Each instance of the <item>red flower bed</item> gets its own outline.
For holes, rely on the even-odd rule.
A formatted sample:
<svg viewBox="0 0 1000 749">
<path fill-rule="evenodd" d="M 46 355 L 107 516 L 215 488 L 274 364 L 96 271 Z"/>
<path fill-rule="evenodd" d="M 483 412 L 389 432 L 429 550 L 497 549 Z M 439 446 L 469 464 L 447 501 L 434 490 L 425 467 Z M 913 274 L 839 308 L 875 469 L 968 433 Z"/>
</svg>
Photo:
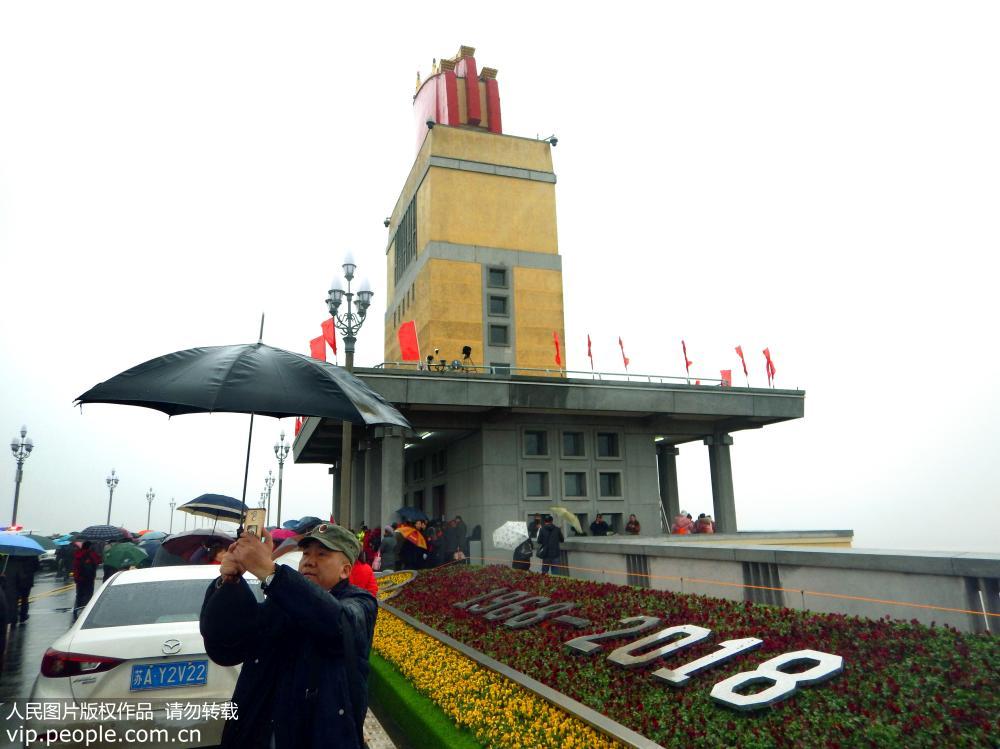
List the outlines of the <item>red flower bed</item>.
<svg viewBox="0 0 1000 749">
<path fill-rule="evenodd" d="M 423 573 L 389 603 L 429 625 L 603 713 L 665 746 L 954 747 L 995 746 L 1000 732 L 1000 648 L 990 635 L 968 635 L 943 627 L 802 612 L 790 609 L 519 572 L 507 568 L 457 566 Z M 809 649 L 842 656 L 845 670 L 828 682 L 801 688 L 794 696 L 769 708 L 745 714 L 717 704 L 708 696 L 713 685 L 734 674 L 753 670 L 764 661 L 786 652 Z M 596 656 L 570 654 L 563 643 L 582 634 L 621 628 L 618 619 L 639 615 L 660 616 L 663 627 L 692 623 L 712 630 L 714 637 L 675 656 L 638 670 L 627 670 L 607 661 L 606 655 L 629 639 L 605 641 Z M 549 620 L 536 626 L 515 630 L 452 605 L 496 588 L 524 591 L 577 605 L 569 614 L 591 620 L 592 625 L 577 631 Z M 650 673 L 660 666 L 676 667 L 713 652 L 720 641 L 748 637 L 764 640 L 759 650 L 693 676 L 686 686 L 675 688 L 653 679 Z"/>
</svg>

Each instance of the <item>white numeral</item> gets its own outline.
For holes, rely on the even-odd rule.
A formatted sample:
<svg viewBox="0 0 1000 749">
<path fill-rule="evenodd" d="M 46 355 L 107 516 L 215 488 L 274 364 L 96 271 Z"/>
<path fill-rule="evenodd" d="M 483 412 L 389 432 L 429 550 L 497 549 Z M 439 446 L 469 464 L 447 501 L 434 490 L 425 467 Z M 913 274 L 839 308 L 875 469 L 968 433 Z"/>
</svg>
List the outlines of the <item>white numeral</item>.
<svg viewBox="0 0 1000 749">
<path fill-rule="evenodd" d="M 727 662 L 743 653 L 758 649 L 762 644 L 763 640 L 752 638 L 729 640 L 719 643 L 719 650 L 675 669 L 661 668 L 652 673 L 653 677 L 676 687 L 683 686 L 689 681 L 691 676 L 710 668 Z"/>
<path fill-rule="evenodd" d="M 609 656 L 608 660 L 620 666 L 627 668 L 633 668 L 646 665 L 658 659 L 687 648 L 704 640 L 711 636 L 711 630 L 695 625 L 677 625 L 660 631 L 614 650 Z M 673 638 L 678 635 L 683 636 L 663 646 L 641 655 L 632 655 L 637 651 L 665 640 Z"/>
<path fill-rule="evenodd" d="M 624 624 L 636 623 L 635 626 L 577 637 L 564 643 L 571 651 L 582 654 L 593 654 L 601 649 L 601 645 L 596 644 L 600 641 L 612 639 L 618 639 L 630 635 L 638 634 L 649 630 L 659 625 L 661 621 L 659 617 L 649 616 L 634 616 L 621 619 L 619 623 Z"/>
<path fill-rule="evenodd" d="M 843 670 L 843 657 L 812 650 L 800 650 L 775 657 L 760 664 L 756 670 L 737 674 L 715 685 L 711 691 L 711 697 L 719 703 L 743 711 L 757 710 L 792 696 L 800 686 L 816 684 L 831 678 Z M 757 693 L 750 695 L 739 694 L 736 690 L 750 685 L 771 682 L 771 686 Z M 781 668 L 794 665 L 812 660 L 816 665 L 802 672 L 789 674 Z"/>
</svg>

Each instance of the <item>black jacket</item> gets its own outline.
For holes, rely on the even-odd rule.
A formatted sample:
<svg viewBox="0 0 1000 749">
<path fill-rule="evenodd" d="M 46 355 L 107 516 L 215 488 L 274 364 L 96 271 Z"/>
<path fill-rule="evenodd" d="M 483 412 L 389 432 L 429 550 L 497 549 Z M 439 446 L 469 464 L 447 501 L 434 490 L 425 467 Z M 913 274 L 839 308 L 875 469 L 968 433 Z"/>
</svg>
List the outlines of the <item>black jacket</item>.
<svg viewBox="0 0 1000 749">
<path fill-rule="evenodd" d="M 279 565 L 264 602 L 258 604 L 244 579 L 235 584 L 210 583 L 201 611 L 200 626 L 208 656 L 219 665 L 243 664 L 232 699 L 237 704 L 237 719 L 228 721 L 223 732 L 222 747 L 267 748 L 273 731 L 276 749 L 359 748 L 360 727 L 367 711 L 368 660 L 378 607 L 373 595 L 344 581 L 326 592 L 288 566 Z M 345 645 L 354 651 L 356 667 L 351 669 L 345 657 Z"/>
<path fill-rule="evenodd" d="M 539 550 L 539 557 L 545 560 L 558 560 L 560 555 L 560 545 L 564 538 L 560 528 L 551 524 L 546 524 L 539 530 L 537 538 L 537 546 Z"/>
</svg>

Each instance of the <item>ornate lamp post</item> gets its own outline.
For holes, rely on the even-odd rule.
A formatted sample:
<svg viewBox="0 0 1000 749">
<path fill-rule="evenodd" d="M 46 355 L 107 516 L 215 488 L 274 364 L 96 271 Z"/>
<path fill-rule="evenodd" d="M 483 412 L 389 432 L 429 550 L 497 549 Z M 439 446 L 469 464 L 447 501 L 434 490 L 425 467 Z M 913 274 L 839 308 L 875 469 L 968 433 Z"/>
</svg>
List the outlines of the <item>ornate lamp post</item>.
<svg viewBox="0 0 1000 749">
<path fill-rule="evenodd" d="M 146 499 L 148 503 L 147 519 L 147 523 L 145 527 L 148 529 L 150 528 L 151 508 L 152 503 L 155 496 L 152 488 L 150 488 L 146 495 Z"/>
<path fill-rule="evenodd" d="M 17 465 L 15 477 L 15 490 L 11 526 L 16 526 L 20 487 L 23 473 L 23 464 L 33 449 L 33 442 L 31 438 L 27 437 L 27 426 L 22 426 L 20 430 L 20 439 L 16 436 L 11 440 L 10 444 L 11 450 Z"/>
<path fill-rule="evenodd" d="M 285 432 L 281 430 L 280 437 L 280 441 L 275 443 L 274 450 L 279 465 L 278 488 L 277 514 L 274 524 L 280 527 L 281 523 L 282 505 L 282 491 L 283 465 L 288 455 L 291 448 L 291 444 L 285 444 Z M 270 492 L 270 485 L 268 490 Z"/>
<path fill-rule="evenodd" d="M 356 266 L 349 254 L 342 267 L 347 284 L 346 293 L 336 278 L 332 283 L 327 302 L 329 312 L 336 326 L 341 332 L 345 350 L 345 367 L 348 372 L 353 372 L 353 365 L 356 337 L 364 322 L 374 292 L 370 290 L 366 281 L 362 282 L 355 300 L 351 288 L 351 282 L 354 278 Z M 342 427 L 341 481 L 339 512 L 334 515 L 341 526 L 350 528 L 351 524 L 351 482 L 352 452 L 351 448 L 352 424 L 345 420 Z M 340 306 L 345 297 L 347 303 L 344 313 L 339 313 Z"/>
<path fill-rule="evenodd" d="M 270 524 L 271 493 L 276 478 L 273 475 L 273 471 L 269 469 L 268 475 L 265 479 L 266 492 L 267 524 Z"/>
<path fill-rule="evenodd" d="M 106 524 L 110 525 L 111 509 L 112 507 L 113 493 L 119 482 L 119 478 L 113 468 L 106 480 L 106 484 L 109 490 L 109 503 Z"/>
<path fill-rule="evenodd" d="M 169 529 L 168 534 L 172 534 L 172 526 L 174 511 L 176 504 L 174 498 L 171 498 L 171 502 L 169 504 L 170 512 Z"/>
<path fill-rule="evenodd" d="M 267 492 L 263 490 L 260 494 L 260 501 L 259 508 L 265 508 L 266 504 L 267 496 Z"/>
</svg>

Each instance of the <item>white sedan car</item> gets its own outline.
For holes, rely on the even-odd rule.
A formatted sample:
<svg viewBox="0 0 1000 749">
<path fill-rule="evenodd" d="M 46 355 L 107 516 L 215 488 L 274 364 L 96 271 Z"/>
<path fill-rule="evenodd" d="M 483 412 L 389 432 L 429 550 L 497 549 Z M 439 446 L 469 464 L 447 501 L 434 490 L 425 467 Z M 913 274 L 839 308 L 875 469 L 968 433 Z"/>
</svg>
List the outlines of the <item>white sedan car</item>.
<svg viewBox="0 0 1000 749">
<path fill-rule="evenodd" d="M 46 700 L 83 707 L 87 704 L 153 703 L 153 718 L 130 721 L 106 715 L 97 721 L 104 727 L 166 729 L 167 733 L 135 742 L 147 746 L 202 746 L 218 744 L 223 723 L 217 712 L 208 717 L 204 703 L 224 704 L 232 696 L 240 668 L 219 666 L 208 659 L 199 629 L 200 610 L 209 582 L 219 575 L 217 565 L 188 565 L 130 570 L 117 573 L 99 589 L 73 626 L 52 644 L 44 656 L 29 702 L 45 704 Z M 76 727 L 95 727 L 94 717 L 81 712 L 58 721 L 30 722 L 25 726 L 41 733 Z M 262 600 L 258 579 L 246 575 L 252 591 Z M 177 735 L 177 731 L 194 727 L 197 732 Z M 181 707 L 190 705 L 199 708 L 186 710 Z"/>
</svg>

